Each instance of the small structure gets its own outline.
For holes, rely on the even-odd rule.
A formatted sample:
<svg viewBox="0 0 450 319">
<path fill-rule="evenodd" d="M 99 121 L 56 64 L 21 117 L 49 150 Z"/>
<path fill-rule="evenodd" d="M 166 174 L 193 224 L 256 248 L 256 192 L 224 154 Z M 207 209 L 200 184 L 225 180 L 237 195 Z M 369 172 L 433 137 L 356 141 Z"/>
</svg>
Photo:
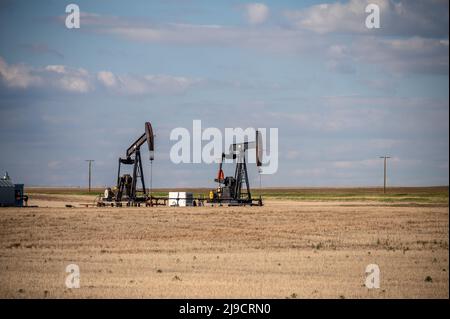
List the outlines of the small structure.
<svg viewBox="0 0 450 319">
<path fill-rule="evenodd" d="M 28 199 L 23 195 L 24 185 L 22 184 L 14 184 L 11 180 L 7 172 L 6 172 L 4 176 L 0 180 L 0 207 L 14 206 L 18 207 L 22 207 L 24 200 Z"/>
<path fill-rule="evenodd" d="M 189 206 L 194 206 L 193 194 L 189 192 L 169 192 L 169 200 L 168 205 L 171 206 L 178 206 L 182 207 Z"/>
</svg>

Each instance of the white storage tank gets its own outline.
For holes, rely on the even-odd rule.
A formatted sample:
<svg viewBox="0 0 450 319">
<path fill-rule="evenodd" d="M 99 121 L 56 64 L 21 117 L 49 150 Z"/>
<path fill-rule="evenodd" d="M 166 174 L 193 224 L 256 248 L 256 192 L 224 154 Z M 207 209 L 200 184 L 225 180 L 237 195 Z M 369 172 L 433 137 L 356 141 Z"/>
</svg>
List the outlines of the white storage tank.
<svg viewBox="0 0 450 319">
<path fill-rule="evenodd" d="M 193 206 L 193 193 L 187 192 L 169 192 L 169 198 L 168 205 L 171 206 L 178 206 L 182 207 L 189 206 Z"/>
</svg>

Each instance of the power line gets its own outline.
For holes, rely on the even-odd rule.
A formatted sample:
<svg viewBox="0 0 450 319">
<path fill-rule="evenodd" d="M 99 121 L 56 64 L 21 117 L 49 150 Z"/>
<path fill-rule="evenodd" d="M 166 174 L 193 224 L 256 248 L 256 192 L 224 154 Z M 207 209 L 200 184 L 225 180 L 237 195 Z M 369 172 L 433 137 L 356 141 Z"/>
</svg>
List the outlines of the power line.
<svg viewBox="0 0 450 319">
<path fill-rule="evenodd" d="M 379 158 L 385 159 L 384 160 L 384 183 L 383 192 L 385 195 L 386 191 L 387 177 L 387 159 L 392 158 L 389 156 L 380 156 Z"/>
<path fill-rule="evenodd" d="M 92 162 L 96 161 L 94 160 L 84 160 L 89 163 L 89 182 L 88 191 L 91 192 L 91 166 Z"/>
</svg>

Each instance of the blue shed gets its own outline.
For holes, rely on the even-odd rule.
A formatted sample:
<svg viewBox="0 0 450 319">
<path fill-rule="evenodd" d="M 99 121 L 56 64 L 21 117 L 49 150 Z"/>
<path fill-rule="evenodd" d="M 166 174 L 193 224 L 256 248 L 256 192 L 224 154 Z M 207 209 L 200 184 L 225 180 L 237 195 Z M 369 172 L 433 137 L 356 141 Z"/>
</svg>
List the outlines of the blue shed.
<svg viewBox="0 0 450 319">
<path fill-rule="evenodd" d="M 24 194 L 24 184 L 13 184 L 7 172 L 4 177 L 0 179 L 0 207 L 12 206 L 21 207 L 23 206 L 23 202 L 25 197 Z"/>
<path fill-rule="evenodd" d="M 10 180 L 6 179 L 0 179 L 0 206 L 15 206 L 15 186 Z"/>
</svg>

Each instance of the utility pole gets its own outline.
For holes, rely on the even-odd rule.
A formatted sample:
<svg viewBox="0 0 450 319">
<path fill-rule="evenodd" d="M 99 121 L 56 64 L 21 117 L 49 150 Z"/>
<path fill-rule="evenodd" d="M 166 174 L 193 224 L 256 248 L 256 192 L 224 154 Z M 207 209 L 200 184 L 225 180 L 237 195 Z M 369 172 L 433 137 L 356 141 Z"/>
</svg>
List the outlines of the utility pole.
<svg viewBox="0 0 450 319">
<path fill-rule="evenodd" d="M 84 160 L 89 163 L 89 189 L 88 187 L 89 191 L 90 193 L 91 191 L 91 165 L 93 161 L 94 163 L 94 160 Z"/>
<path fill-rule="evenodd" d="M 387 159 L 392 158 L 388 156 L 380 156 L 380 158 L 384 159 L 384 183 L 383 192 L 385 195 L 386 191 L 387 174 Z"/>
</svg>

